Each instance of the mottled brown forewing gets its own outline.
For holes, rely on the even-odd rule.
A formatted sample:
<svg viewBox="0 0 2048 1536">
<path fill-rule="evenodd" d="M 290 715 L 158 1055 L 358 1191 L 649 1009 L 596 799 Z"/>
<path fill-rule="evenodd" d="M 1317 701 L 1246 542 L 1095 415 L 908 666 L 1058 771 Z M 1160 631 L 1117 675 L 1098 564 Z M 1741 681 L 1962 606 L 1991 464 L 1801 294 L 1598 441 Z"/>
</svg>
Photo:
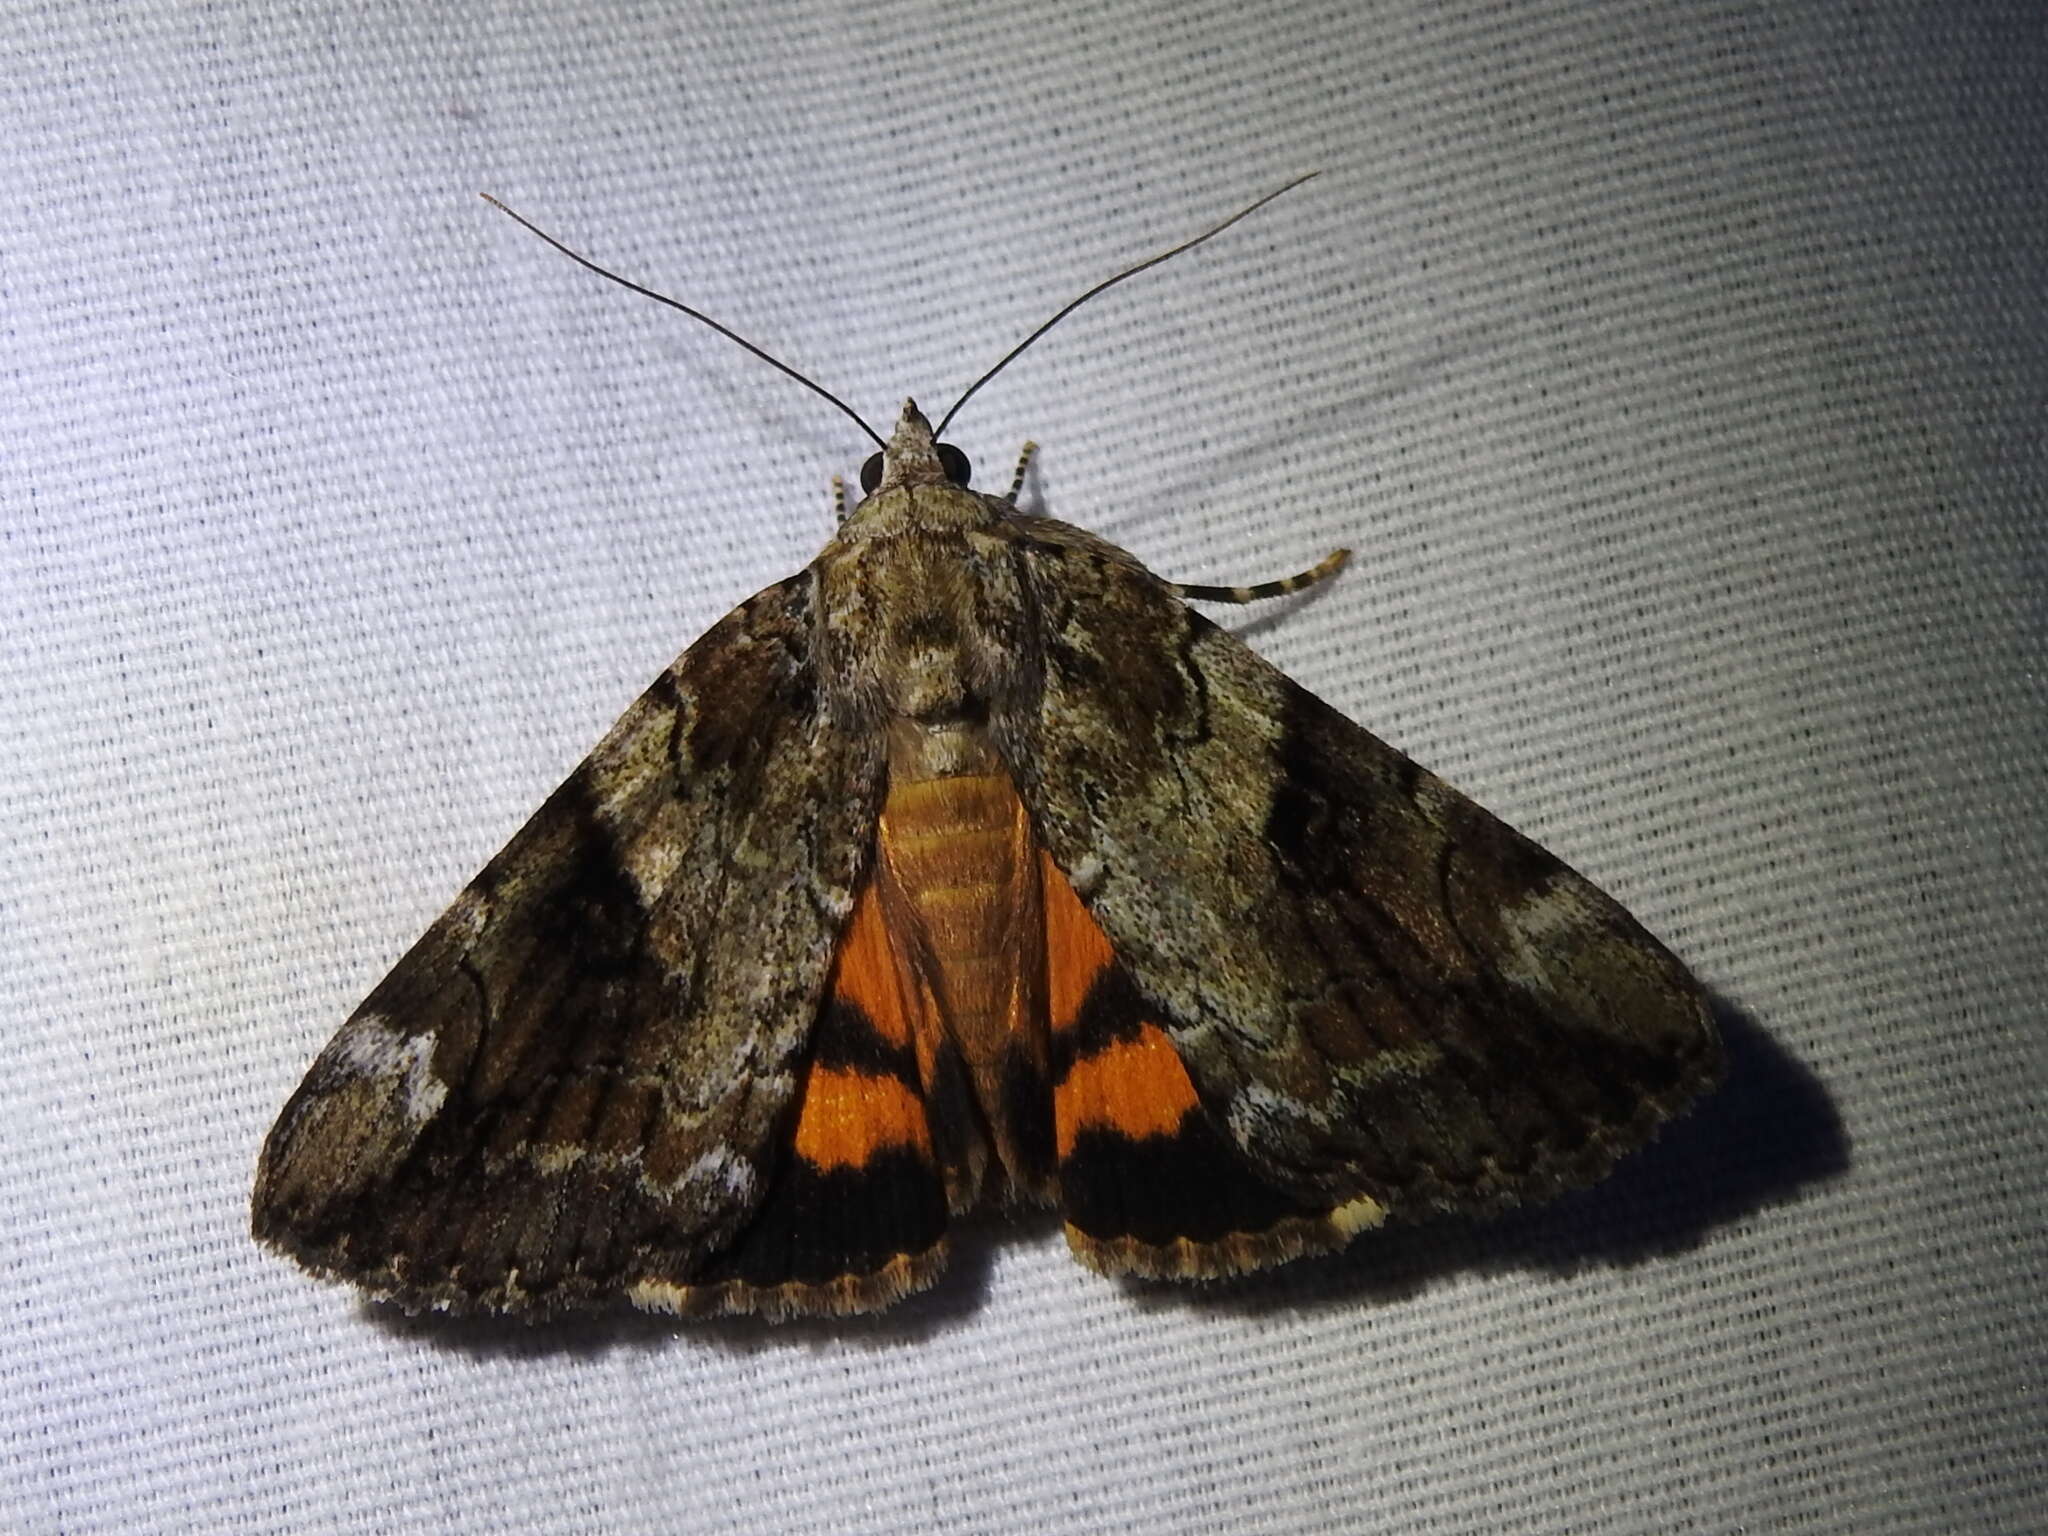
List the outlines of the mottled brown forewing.
<svg viewBox="0 0 2048 1536">
<path fill-rule="evenodd" d="M 1122 966 L 1177 1048 L 1208 1110 L 1263 1179 L 1369 1224 L 1379 1216 L 1491 1208 L 1593 1181 L 1719 1075 L 1722 1054 L 1703 991 L 1681 964 L 1617 904 L 1555 858 L 1308 693 L 1185 605 L 1122 552 L 1062 526 L 1025 556 L 1044 609 L 1042 685 L 1036 708 L 996 723 L 1040 836 L 1108 937 Z"/>
<path fill-rule="evenodd" d="M 639 1286 L 683 1286 L 734 1238 L 774 1175 L 778 1138 L 883 787 L 875 743 L 835 729 L 814 668 L 815 583 L 808 572 L 758 594 L 711 629 L 628 710 L 595 750 L 397 965 L 326 1047 L 281 1115 L 263 1150 L 252 1209 L 255 1235 L 314 1269 L 413 1307 L 545 1311 L 607 1299 Z"/>
</svg>

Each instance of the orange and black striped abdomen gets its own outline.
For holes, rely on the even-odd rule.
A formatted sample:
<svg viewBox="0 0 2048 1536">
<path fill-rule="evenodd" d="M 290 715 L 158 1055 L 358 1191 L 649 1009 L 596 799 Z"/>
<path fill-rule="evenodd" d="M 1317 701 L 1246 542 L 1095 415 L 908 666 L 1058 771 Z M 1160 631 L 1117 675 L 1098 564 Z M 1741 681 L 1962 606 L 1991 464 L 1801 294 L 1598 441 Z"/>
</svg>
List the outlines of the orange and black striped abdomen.
<svg viewBox="0 0 2048 1536">
<path fill-rule="evenodd" d="M 937 1151 L 955 1210 L 965 1210 L 987 1195 L 1049 1202 L 1053 1191 L 1040 862 L 1027 815 L 1010 779 L 977 732 L 925 734 L 892 756 L 892 779 L 878 830 L 874 883 L 905 993 Z"/>
</svg>

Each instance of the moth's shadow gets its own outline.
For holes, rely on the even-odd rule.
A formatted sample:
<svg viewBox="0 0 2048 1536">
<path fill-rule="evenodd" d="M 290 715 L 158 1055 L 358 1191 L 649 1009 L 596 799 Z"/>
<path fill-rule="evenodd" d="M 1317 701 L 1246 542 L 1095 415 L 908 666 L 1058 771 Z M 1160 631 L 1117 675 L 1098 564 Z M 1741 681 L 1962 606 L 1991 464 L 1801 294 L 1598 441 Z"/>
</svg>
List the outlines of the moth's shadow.
<svg viewBox="0 0 2048 1536">
<path fill-rule="evenodd" d="M 1258 1314 L 1401 1300 L 1455 1274 L 1535 1269 L 1565 1276 L 1595 1265 L 1627 1266 L 1696 1247 L 1711 1231 L 1841 1174 L 1849 1166 L 1849 1147 L 1837 1110 L 1822 1081 L 1744 1014 L 1719 997 L 1713 1000 L 1727 1055 L 1727 1075 L 1721 1087 L 1598 1185 L 1486 1221 L 1442 1221 L 1364 1233 L 1342 1254 L 1199 1287 L 1128 1281 L 1130 1291 L 1143 1305 L 1234 1309 Z"/>
</svg>

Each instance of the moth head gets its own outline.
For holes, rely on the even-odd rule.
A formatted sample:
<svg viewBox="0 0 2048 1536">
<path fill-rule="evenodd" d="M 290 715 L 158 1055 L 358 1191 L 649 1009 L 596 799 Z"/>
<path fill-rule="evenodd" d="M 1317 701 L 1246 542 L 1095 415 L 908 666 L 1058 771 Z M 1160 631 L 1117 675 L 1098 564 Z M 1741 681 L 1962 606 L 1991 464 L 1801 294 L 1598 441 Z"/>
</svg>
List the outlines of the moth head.
<svg viewBox="0 0 2048 1536">
<path fill-rule="evenodd" d="M 966 489 L 971 479 L 971 463 L 965 454 L 951 444 L 936 442 L 931 425 L 912 400 L 906 400 L 897 424 L 883 451 L 870 456 L 861 469 L 860 482 L 864 495 L 872 496 L 882 489 L 921 485 L 952 485 Z"/>
</svg>

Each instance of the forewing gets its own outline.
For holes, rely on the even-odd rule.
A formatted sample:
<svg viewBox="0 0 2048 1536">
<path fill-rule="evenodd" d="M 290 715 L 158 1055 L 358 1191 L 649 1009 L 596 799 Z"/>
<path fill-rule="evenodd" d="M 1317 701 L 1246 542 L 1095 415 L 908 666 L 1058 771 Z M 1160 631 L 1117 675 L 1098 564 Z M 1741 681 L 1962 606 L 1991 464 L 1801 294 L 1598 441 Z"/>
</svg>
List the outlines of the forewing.
<svg viewBox="0 0 2048 1536">
<path fill-rule="evenodd" d="M 1345 1234 L 1388 1214 L 1482 1209 L 1592 1181 L 1719 1075 L 1721 1050 L 1701 988 L 1677 960 L 1613 901 L 1552 856 L 1326 705 L 1180 602 L 1122 553 L 1059 525 L 1020 553 L 1043 616 L 1043 680 L 1035 702 L 995 722 L 1040 839 L 1070 879 L 1183 1060 L 1205 1108 L 1261 1177 L 1292 1198 L 1327 1210 Z"/>
<path fill-rule="evenodd" d="M 665 672 L 386 977 L 322 1052 L 269 1134 L 252 1203 L 255 1235 L 310 1267 L 414 1306 L 547 1312 L 623 1294 L 674 1295 L 730 1243 L 766 1189 L 837 940 L 866 857 L 883 783 L 875 747 L 834 727 L 814 670 L 815 585 L 807 572 L 757 594 L 710 630 Z"/>
</svg>

